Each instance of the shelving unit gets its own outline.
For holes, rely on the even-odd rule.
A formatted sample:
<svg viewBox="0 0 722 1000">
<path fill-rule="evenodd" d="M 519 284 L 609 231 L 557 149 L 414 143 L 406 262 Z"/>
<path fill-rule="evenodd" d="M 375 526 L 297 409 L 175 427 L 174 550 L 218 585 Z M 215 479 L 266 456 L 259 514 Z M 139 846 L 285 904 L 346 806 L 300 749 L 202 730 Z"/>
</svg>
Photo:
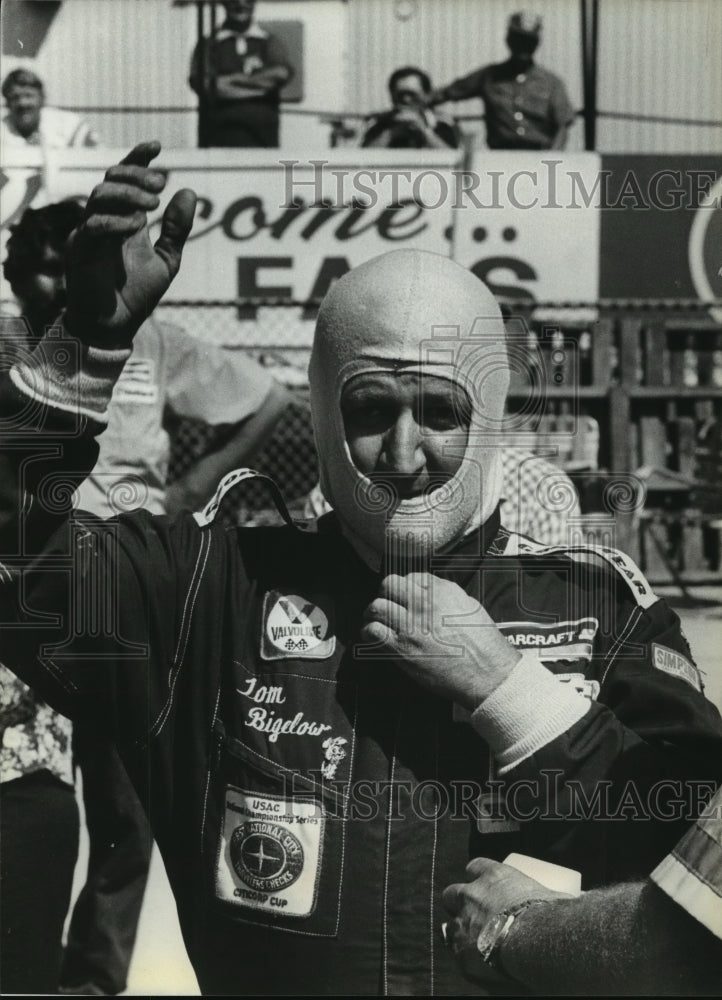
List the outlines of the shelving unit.
<svg viewBox="0 0 722 1000">
<path fill-rule="evenodd" d="M 614 512 L 618 544 L 636 557 L 651 576 L 669 580 L 670 575 L 705 578 L 720 573 L 718 528 L 714 525 L 722 518 L 722 499 L 716 499 L 722 460 L 709 443 L 722 425 L 722 326 L 698 310 L 650 310 L 641 303 L 637 312 L 631 308 L 603 313 L 593 320 L 566 319 L 562 310 L 555 320 L 527 318 L 526 346 L 530 372 L 515 373 L 510 393 L 509 411 L 528 415 L 527 431 L 542 431 L 542 442 L 555 425 L 567 423 L 571 435 L 582 431 L 584 418 L 593 418 L 599 425 L 599 444 L 595 466 L 576 472 L 579 484 L 628 476 L 638 470 L 666 472 L 675 489 L 662 487 L 664 476 L 655 476 L 656 489 L 645 483 L 638 488 L 647 497 L 643 505 Z M 599 503 L 601 489 L 587 489 L 582 498 L 585 512 L 593 513 L 595 500 Z M 517 338 L 517 353 L 524 337 L 516 319 L 511 339 Z M 560 455 L 560 463 L 574 470 L 576 463 L 566 463 Z"/>
</svg>

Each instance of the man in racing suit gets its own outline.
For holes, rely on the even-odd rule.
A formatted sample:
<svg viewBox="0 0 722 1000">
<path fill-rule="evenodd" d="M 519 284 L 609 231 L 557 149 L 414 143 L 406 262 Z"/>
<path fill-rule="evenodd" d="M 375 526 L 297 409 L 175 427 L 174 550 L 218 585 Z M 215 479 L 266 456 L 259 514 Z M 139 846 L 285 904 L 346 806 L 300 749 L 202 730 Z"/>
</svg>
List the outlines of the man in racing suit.
<svg viewBox="0 0 722 1000">
<path fill-rule="evenodd" d="M 126 768 L 147 807 L 176 899 L 186 946 L 203 992 L 226 994 L 460 994 L 469 990 L 441 941 L 441 892 L 476 854 L 502 859 L 513 850 L 581 869 L 586 887 L 648 871 L 676 841 L 686 816 L 699 810 L 700 781 L 720 775 L 720 716 L 706 700 L 676 615 L 653 595 L 635 565 L 614 550 L 550 551 L 498 525 L 499 453 L 495 447 L 509 378 L 502 322 L 494 298 L 476 277 L 443 257 L 406 249 L 369 261 L 337 282 L 320 310 L 309 375 L 323 489 L 335 511 L 314 526 L 225 530 L 212 522 L 219 496 L 201 516 L 157 517 L 138 511 L 108 521 L 69 512 L 65 485 L 90 469 L 108 398 L 133 334 L 175 276 L 193 212 L 193 192 L 176 193 L 166 210 L 158 242 L 151 247 L 144 213 L 155 208 L 166 178 L 148 167 L 159 146 L 143 143 L 94 192 L 70 254 L 65 338 L 49 337 L 1 379 L 3 438 L 0 502 L 2 659 L 62 712 L 82 717 L 115 737 Z M 224 490 L 244 480 L 241 472 L 226 476 Z"/>
</svg>

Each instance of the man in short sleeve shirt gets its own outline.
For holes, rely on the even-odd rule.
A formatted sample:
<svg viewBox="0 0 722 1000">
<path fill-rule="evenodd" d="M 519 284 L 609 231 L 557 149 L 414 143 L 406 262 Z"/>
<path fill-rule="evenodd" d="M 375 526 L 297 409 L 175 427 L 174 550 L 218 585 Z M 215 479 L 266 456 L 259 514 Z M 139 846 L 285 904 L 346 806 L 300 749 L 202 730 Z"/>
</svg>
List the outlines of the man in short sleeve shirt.
<svg viewBox="0 0 722 1000">
<path fill-rule="evenodd" d="M 506 41 L 512 55 L 505 62 L 486 66 L 453 82 L 432 94 L 431 104 L 480 97 L 484 103 L 487 144 L 490 149 L 545 150 L 563 149 L 566 145 L 567 131 L 575 116 L 563 80 L 534 62 L 533 54 L 539 44 L 541 32 L 541 17 L 516 12 L 510 19 Z"/>
</svg>

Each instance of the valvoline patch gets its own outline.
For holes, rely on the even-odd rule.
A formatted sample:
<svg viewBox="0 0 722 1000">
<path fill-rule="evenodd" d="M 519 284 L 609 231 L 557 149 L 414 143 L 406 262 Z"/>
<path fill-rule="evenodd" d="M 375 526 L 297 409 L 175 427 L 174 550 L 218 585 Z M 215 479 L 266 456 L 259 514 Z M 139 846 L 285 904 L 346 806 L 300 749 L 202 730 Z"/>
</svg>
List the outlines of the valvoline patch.
<svg viewBox="0 0 722 1000">
<path fill-rule="evenodd" d="M 319 598 L 274 589 L 265 595 L 262 614 L 261 657 L 265 660 L 296 659 L 326 659 L 334 653 L 336 641 L 332 625 L 332 609 L 329 601 L 323 601 L 323 608 Z"/>
</svg>

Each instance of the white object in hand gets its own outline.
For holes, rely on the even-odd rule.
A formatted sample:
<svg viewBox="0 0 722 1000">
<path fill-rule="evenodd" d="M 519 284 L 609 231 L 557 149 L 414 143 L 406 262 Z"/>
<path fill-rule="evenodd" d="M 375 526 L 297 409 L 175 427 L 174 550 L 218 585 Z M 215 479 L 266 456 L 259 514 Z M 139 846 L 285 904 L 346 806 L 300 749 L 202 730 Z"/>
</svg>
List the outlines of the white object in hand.
<svg viewBox="0 0 722 1000">
<path fill-rule="evenodd" d="M 575 870 L 518 853 L 511 853 L 505 859 L 503 863 L 512 867 L 550 889 L 554 891 L 566 893 L 573 896 L 579 896 L 581 892 L 581 874 Z"/>
</svg>

